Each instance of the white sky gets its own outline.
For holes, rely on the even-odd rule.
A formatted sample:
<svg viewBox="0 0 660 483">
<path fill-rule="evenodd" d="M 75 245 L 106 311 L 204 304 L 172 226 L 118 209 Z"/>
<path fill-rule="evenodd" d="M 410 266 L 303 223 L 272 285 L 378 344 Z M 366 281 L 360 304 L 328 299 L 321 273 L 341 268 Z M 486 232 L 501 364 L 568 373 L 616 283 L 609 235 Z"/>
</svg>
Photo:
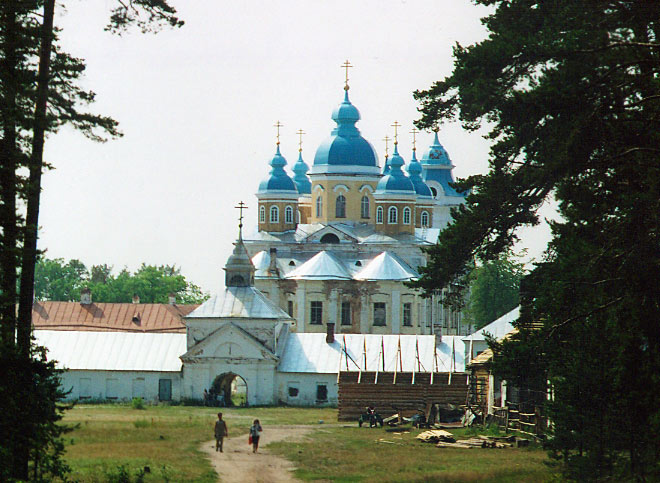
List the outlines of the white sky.
<svg viewBox="0 0 660 483">
<path fill-rule="evenodd" d="M 304 129 L 303 158 L 311 166 L 317 147 L 334 126 L 330 113 L 343 98 L 344 62 L 347 58 L 354 66 L 350 71 L 350 97 L 363 116 L 357 127 L 376 149 L 382 164 L 385 134 L 392 136 L 391 125 L 395 120 L 404 125 L 399 141 L 400 153 L 410 160 L 412 122 L 420 117 L 411 92 L 426 88 L 452 71 L 451 48 L 457 42 L 466 45 L 481 40 L 486 34 L 478 19 L 487 12 L 465 0 L 394 1 L 390 0 L 362 1 L 227 1 L 171 0 L 186 23 L 183 28 L 146 36 L 135 32 L 119 37 L 102 31 L 115 0 L 93 1 L 72 0 L 56 20 L 65 50 L 87 61 L 84 85 L 98 94 L 93 110 L 117 118 L 125 137 L 103 144 L 94 143 L 68 128 L 47 140 L 46 159 L 57 168 L 44 176 L 40 223 L 42 227 L 39 247 L 47 249 L 47 257 L 78 258 L 88 265 L 104 263 L 133 270 L 141 264 L 177 264 L 187 278 L 213 294 L 223 286 L 223 267 L 237 235 L 237 201 L 247 202 L 246 233 L 256 228 L 256 192 L 259 181 L 267 175 L 275 146 L 275 121 L 282 121 L 281 148 L 290 168 L 297 159 L 297 129 Z M 444 125 L 439 136 L 455 165 L 454 174 L 459 177 L 486 171 L 488 144 L 479 133 L 464 132 L 459 125 Z M 547 240 L 547 230 L 523 231 L 524 243 L 534 255 L 541 251 Z M 420 155 L 432 141 L 431 133 L 417 135 Z"/>
</svg>

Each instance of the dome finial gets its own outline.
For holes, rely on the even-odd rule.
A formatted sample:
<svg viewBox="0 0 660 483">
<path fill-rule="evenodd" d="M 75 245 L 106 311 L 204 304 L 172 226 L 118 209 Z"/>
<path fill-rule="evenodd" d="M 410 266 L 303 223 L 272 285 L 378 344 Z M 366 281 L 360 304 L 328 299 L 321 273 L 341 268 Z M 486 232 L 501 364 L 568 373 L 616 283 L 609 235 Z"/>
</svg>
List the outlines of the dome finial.
<svg viewBox="0 0 660 483">
<path fill-rule="evenodd" d="M 282 125 L 279 120 L 272 126 L 276 127 L 277 132 L 276 137 L 277 142 L 276 143 L 279 149 L 280 141 L 280 128 L 283 127 L 283 123 Z"/>
<path fill-rule="evenodd" d="M 413 139 L 413 154 L 416 150 L 416 134 L 419 132 L 414 126 L 410 132 L 411 135 L 412 133 Z"/>
<path fill-rule="evenodd" d="M 396 121 L 390 126 L 394 127 L 394 142 L 395 148 L 398 144 L 398 127 L 402 126 L 397 122 L 399 121 Z"/>
<path fill-rule="evenodd" d="M 244 202 L 240 201 L 238 205 L 238 206 L 233 207 L 239 210 L 239 235 L 238 240 L 242 240 L 243 215 L 243 210 L 248 208 L 247 207 L 247 206 Z"/>
<path fill-rule="evenodd" d="M 384 142 L 385 140 L 385 160 L 386 158 L 386 161 L 389 156 L 389 142 L 391 138 L 390 137 L 386 135 L 383 139 Z"/>
<path fill-rule="evenodd" d="M 305 133 L 306 134 L 302 129 L 299 129 L 296 133 L 299 137 L 299 153 L 303 152 L 302 151 L 302 137 Z"/>
<path fill-rule="evenodd" d="M 341 67 L 345 69 L 345 83 L 344 90 L 347 91 L 350 89 L 348 82 L 349 78 L 348 73 L 348 69 L 353 67 L 347 59 L 342 65 Z"/>
</svg>

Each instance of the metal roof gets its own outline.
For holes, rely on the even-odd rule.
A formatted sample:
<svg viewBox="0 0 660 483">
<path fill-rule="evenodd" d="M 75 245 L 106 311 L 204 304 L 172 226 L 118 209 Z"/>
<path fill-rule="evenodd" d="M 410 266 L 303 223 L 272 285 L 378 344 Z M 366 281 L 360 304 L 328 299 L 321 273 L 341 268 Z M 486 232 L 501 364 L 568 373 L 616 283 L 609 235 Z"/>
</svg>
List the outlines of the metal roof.
<svg viewBox="0 0 660 483">
<path fill-rule="evenodd" d="M 396 370 L 406 372 L 465 372 L 464 343 L 459 336 L 444 336 L 441 343 L 436 349 L 437 358 L 434 358 L 435 335 L 386 335 L 364 334 L 335 334 L 335 341 L 330 344 L 326 343 L 326 333 L 290 333 L 278 368 L 278 372 L 303 373 L 336 373 L 340 370 L 345 371 L 381 371 L 392 372 Z M 383 352 L 385 361 L 385 369 L 383 369 Z M 398 361 L 402 361 L 402 370 Z"/>
<path fill-rule="evenodd" d="M 497 340 L 503 337 L 514 329 L 512 322 L 518 319 L 520 315 L 520 306 L 518 306 L 506 314 L 505 314 L 476 332 L 463 338 L 464 341 L 475 340 L 473 341 L 485 340 L 485 334 L 488 333 Z"/>
<path fill-rule="evenodd" d="M 210 298 L 195 310 L 188 315 L 185 319 L 194 318 L 239 318 L 262 319 L 290 319 L 289 315 L 257 289 L 252 286 L 246 287 L 228 287 L 221 293 Z"/>
<path fill-rule="evenodd" d="M 400 281 L 417 279 L 420 275 L 397 256 L 387 252 L 383 252 L 372 260 L 361 270 L 355 275 L 355 279 L 360 280 L 391 280 Z"/>
<path fill-rule="evenodd" d="M 341 261 L 329 252 L 325 251 L 321 251 L 299 267 L 285 275 L 286 279 L 309 280 L 352 280 L 351 274 Z"/>
<path fill-rule="evenodd" d="M 33 304 L 32 319 L 35 329 L 66 330 L 85 330 L 100 331 L 104 330 L 138 332 L 175 332 L 182 333 L 186 331 L 182 319 L 199 305 L 113 303 L 100 303 L 82 304 L 78 302 L 38 301 Z"/>
<path fill-rule="evenodd" d="M 150 371 L 165 372 L 176 372 L 181 370 L 182 362 L 178 357 L 186 351 L 186 334 L 170 333 L 139 333 L 96 331 L 35 330 L 34 335 L 38 344 L 48 348 L 48 359 L 58 361 L 57 367 L 74 370 Z"/>
</svg>

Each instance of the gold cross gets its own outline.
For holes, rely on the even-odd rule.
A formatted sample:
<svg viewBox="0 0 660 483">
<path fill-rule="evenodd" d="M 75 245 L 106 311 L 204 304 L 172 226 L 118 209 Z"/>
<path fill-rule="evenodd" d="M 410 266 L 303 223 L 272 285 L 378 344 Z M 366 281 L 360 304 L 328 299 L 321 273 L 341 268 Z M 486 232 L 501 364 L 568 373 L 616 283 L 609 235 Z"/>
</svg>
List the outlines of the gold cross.
<svg viewBox="0 0 660 483">
<path fill-rule="evenodd" d="M 305 133 L 306 134 L 302 129 L 300 129 L 295 133 L 299 135 L 299 152 L 302 152 L 302 137 Z"/>
<path fill-rule="evenodd" d="M 240 201 L 238 205 L 238 206 L 233 207 L 239 210 L 239 237 L 241 237 L 241 233 L 243 225 L 242 221 L 243 219 L 243 210 L 248 208 L 247 207 L 247 206 L 244 202 Z"/>
<path fill-rule="evenodd" d="M 344 89 L 347 90 L 349 89 L 348 81 L 349 79 L 348 73 L 348 69 L 353 67 L 347 59 L 342 65 L 341 67 L 345 69 L 346 70 L 345 75 L 345 85 Z"/>
<path fill-rule="evenodd" d="M 416 134 L 419 132 L 414 126 L 410 132 L 413 136 L 413 151 L 416 151 Z"/>
<path fill-rule="evenodd" d="M 402 126 L 396 121 L 390 126 L 394 127 L 394 143 L 395 145 L 398 144 L 398 127 Z"/>
<path fill-rule="evenodd" d="M 276 139 L 277 137 L 277 145 L 281 144 L 280 143 L 280 128 L 283 127 L 283 123 L 282 125 L 279 120 L 273 125 L 275 126 L 277 130 L 277 134 Z"/>
<path fill-rule="evenodd" d="M 391 138 L 388 138 L 390 137 L 386 135 L 383 139 L 384 142 L 385 140 L 385 150 L 386 152 L 385 157 L 387 158 L 389 154 L 388 153 L 389 146 L 389 142 Z"/>
</svg>

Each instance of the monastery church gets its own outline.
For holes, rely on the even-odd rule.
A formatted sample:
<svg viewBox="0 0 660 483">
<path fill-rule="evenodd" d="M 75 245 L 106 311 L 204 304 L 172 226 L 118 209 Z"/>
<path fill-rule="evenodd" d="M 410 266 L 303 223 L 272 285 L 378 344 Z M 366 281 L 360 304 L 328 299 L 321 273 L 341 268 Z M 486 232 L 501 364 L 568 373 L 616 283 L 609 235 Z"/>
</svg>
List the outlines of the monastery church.
<svg viewBox="0 0 660 483">
<path fill-rule="evenodd" d="M 450 220 L 450 209 L 464 202 L 464 194 L 454 191 L 451 160 L 436 137 L 419 161 L 414 147 L 408 164 L 398 150 L 398 122 L 395 127 L 393 152 L 380 167 L 377 154 L 356 126 L 361 114 L 350 100 L 347 78 L 342 101 L 332 112 L 333 130 L 316 151 L 311 168 L 303 159 L 301 148 L 290 173 L 280 148 L 279 135 L 268 173 L 258 187 L 257 232 L 243 236 L 242 208 L 237 241 L 225 267 L 225 288 L 199 306 L 180 306 L 172 297 L 169 304 L 140 304 L 138 296 L 132 304 L 95 303 L 89 291 L 83 293 L 80 302 L 34 302 L 33 319 L 36 341 L 49 349 L 49 357 L 64 367 L 63 386 L 72 400 L 127 400 L 138 396 L 150 401 L 201 400 L 205 389 L 221 395 L 228 405 L 238 386 L 245 391 L 246 404 L 336 405 L 340 373 L 381 371 L 413 373 L 440 373 L 465 373 L 468 327 L 462 324 L 461 314 L 443 306 L 443 290 L 426 299 L 404 283 L 418 278 L 417 268 L 427 262 L 422 248 L 435 242 L 440 231 Z"/>
</svg>

